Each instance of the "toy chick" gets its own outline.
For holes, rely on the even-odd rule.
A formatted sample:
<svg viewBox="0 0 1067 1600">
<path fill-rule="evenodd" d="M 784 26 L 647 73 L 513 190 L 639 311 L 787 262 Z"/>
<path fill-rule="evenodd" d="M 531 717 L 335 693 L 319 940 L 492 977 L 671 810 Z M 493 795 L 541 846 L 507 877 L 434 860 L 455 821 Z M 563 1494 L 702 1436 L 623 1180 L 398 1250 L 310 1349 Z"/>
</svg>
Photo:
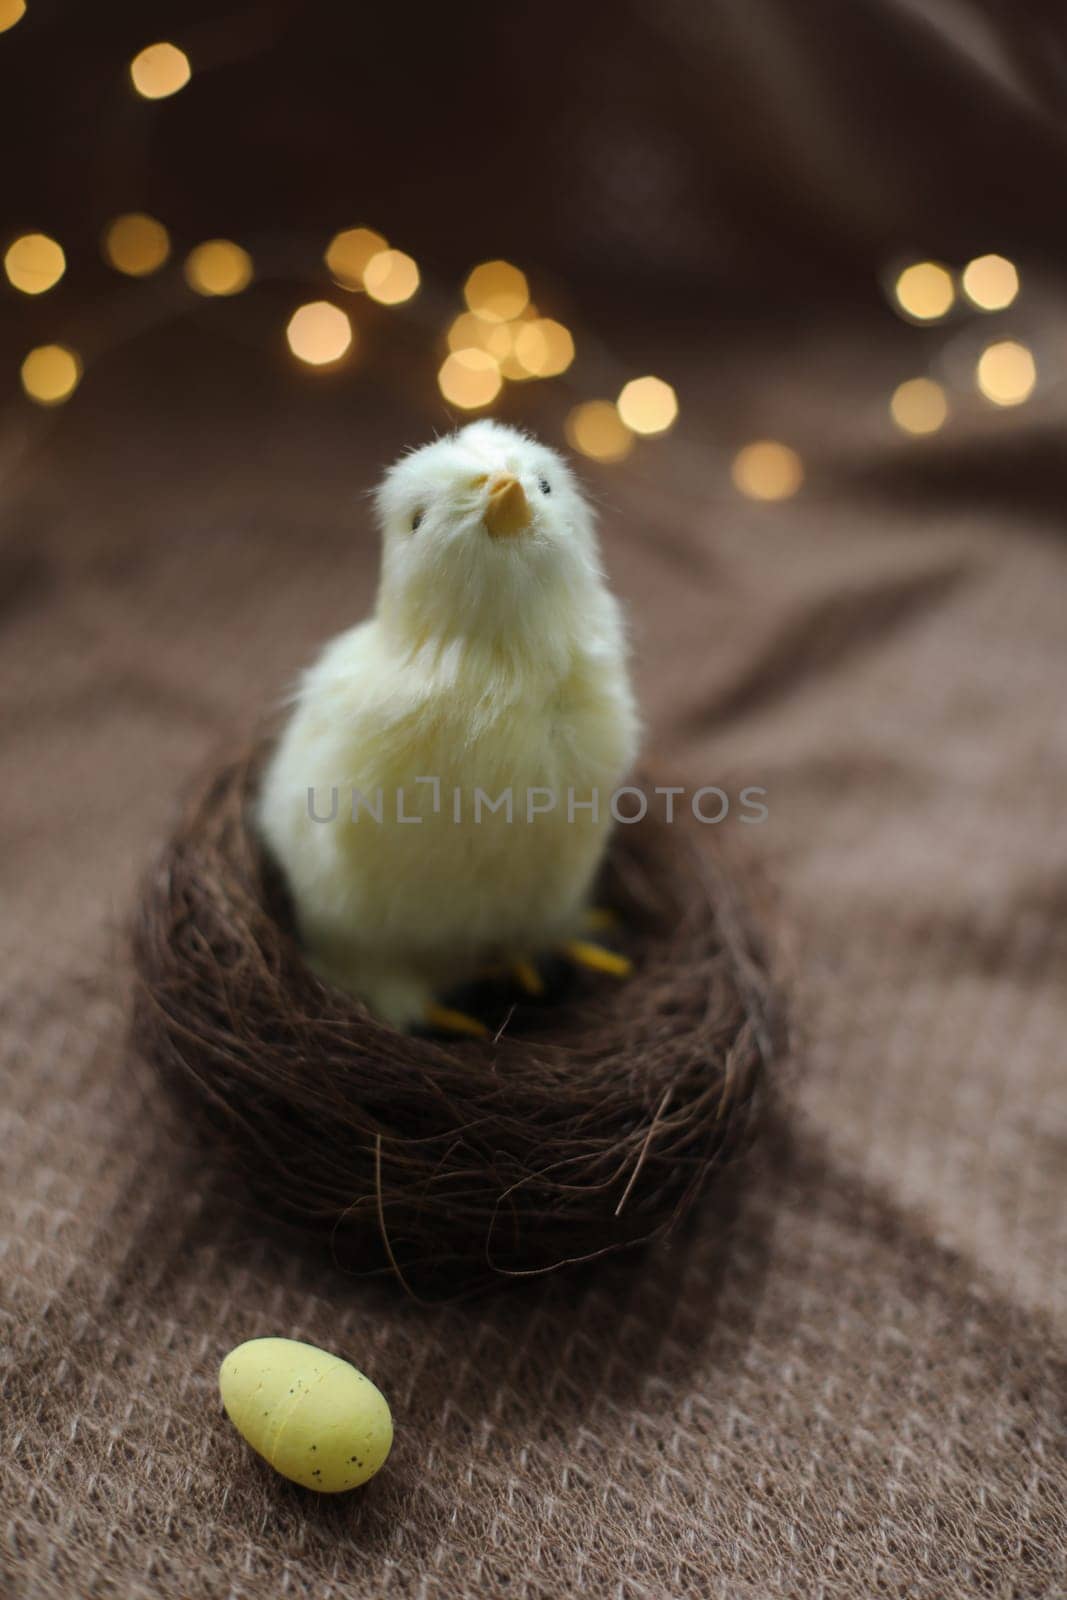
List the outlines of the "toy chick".
<svg viewBox="0 0 1067 1600">
<path fill-rule="evenodd" d="M 260 834 L 287 879 L 308 960 L 319 975 L 360 997 L 377 1017 L 395 1026 L 484 1031 L 476 1020 L 441 1004 L 450 991 L 504 966 L 530 992 L 538 989 L 537 956 L 556 949 L 607 971 L 624 969 L 620 960 L 582 940 L 591 889 L 611 829 L 610 801 L 636 754 L 638 726 L 620 609 L 601 572 L 592 511 L 562 457 L 530 436 L 492 421 L 478 421 L 405 456 L 388 471 L 375 496 L 384 549 L 374 616 L 331 641 L 300 682 L 291 713 L 264 773 L 258 805 Z"/>
</svg>

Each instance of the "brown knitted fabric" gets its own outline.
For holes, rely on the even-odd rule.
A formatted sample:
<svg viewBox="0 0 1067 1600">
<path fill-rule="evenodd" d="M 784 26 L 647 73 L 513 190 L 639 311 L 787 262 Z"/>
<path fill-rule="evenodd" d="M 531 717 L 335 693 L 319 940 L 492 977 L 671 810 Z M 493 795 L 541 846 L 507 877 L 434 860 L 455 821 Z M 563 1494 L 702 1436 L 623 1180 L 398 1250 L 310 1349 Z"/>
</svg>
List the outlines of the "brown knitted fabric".
<svg viewBox="0 0 1067 1600">
<path fill-rule="evenodd" d="M 208 340 L 156 341 L 115 360 L 24 454 L 4 456 L 3 831 L 3 1347 L 0 1478 L 5 1593 L 27 1600 L 318 1600 L 636 1597 L 1052 1596 L 1064 1588 L 1062 1073 L 1067 942 L 1062 389 L 985 435 L 965 422 L 921 447 L 886 442 L 883 407 L 900 359 L 864 329 L 772 373 L 719 352 L 706 372 L 680 350 L 662 358 L 687 400 L 680 433 L 595 479 L 612 577 L 634 616 L 640 690 L 660 760 L 689 784 L 766 785 L 769 821 L 721 826 L 744 871 L 773 888 L 775 960 L 792 996 L 800 1045 L 787 1101 L 730 1218 L 706 1206 L 670 1245 L 450 1307 L 421 1308 L 387 1284 L 343 1274 L 301 1234 L 265 1225 L 217 1178 L 154 1078 L 125 1054 L 127 974 L 121 936 L 137 882 L 172 822 L 181 785 L 215 750 L 232 749 L 321 639 L 361 614 L 373 593 L 375 545 L 354 490 L 433 423 L 365 390 L 358 422 L 322 388 L 229 383 Z M 219 1413 L 216 1367 L 230 1346 L 261 1333 L 311 1340 L 356 1361 L 390 1397 L 398 1432 L 392 1459 L 366 1491 L 322 1502 L 272 1476 Z M 704 445 L 728 400 L 772 436 L 785 427 L 807 457 L 806 491 L 782 508 L 740 502 Z M 175 394 L 164 428 L 141 394 L 163 351 Z"/>
</svg>

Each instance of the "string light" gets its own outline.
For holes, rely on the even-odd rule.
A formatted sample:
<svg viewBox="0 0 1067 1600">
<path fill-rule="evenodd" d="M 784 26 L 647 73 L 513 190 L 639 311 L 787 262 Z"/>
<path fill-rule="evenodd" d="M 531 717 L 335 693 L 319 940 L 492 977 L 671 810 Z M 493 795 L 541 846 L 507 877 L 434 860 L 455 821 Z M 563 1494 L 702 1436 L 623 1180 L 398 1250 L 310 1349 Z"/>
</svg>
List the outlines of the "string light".
<svg viewBox="0 0 1067 1600">
<path fill-rule="evenodd" d="M 514 338 L 514 357 L 527 375 L 539 378 L 548 378 L 565 372 L 573 362 L 575 351 L 573 339 L 568 329 L 557 321 L 547 318 L 537 318 L 521 325 Z"/>
<path fill-rule="evenodd" d="M 901 430 L 914 435 L 928 435 L 940 429 L 948 416 L 948 405 L 944 387 L 929 378 L 921 377 L 903 382 L 897 388 L 890 399 L 890 412 L 893 420 Z"/>
<path fill-rule="evenodd" d="M 525 274 L 518 268 L 503 260 L 492 260 L 475 267 L 469 275 L 464 286 L 464 296 L 469 309 L 490 322 L 507 322 L 520 317 L 529 302 L 529 289 Z"/>
<path fill-rule="evenodd" d="M 969 262 L 962 273 L 962 287 L 967 297 L 976 308 L 989 312 L 1003 309 L 1011 305 L 1017 297 L 1020 285 L 1018 272 L 1011 260 L 996 254 L 987 254 Z"/>
<path fill-rule="evenodd" d="M 0 33 L 6 31 L 15 25 L 25 13 L 26 9 L 25 0 L 0 0 Z"/>
<path fill-rule="evenodd" d="M 140 213 L 131 213 L 116 218 L 105 227 L 102 239 L 102 247 L 105 258 L 115 270 L 132 277 L 144 277 L 158 270 L 168 259 L 170 252 L 170 240 L 166 228 L 153 217 Z"/>
<path fill-rule="evenodd" d="M 51 289 L 63 276 L 66 265 L 65 255 L 60 245 L 53 239 L 41 233 L 22 235 L 12 242 L 4 257 L 4 269 L 11 284 L 25 294 L 36 295 Z"/>
<path fill-rule="evenodd" d="M 32 349 L 21 365 L 21 380 L 25 393 L 38 404 L 50 406 L 64 402 L 75 390 L 82 374 L 81 362 L 75 352 L 63 345 L 51 344 Z"/>
<path fill-rule="evenodd" d="M 529 372 L 518 360 L 513 351 L 499 362 L 499 368 L 502 376 L 512 382 L 526 382 L 531 380 L 535 375 Z"/>
<path fill-rule="evenodd" d="M 334 280 L 342 287 L 355 291 L 363 290 L 365 269 L 371 258 L 388 249 L 388 241 L 381 235 L 365 226 L 340 231 L 331 241 L 325 253 L 325 263 Z"/>
<path fill-rule="evenodd" d="M 393 248 L 379 251 L 370 257 L 363 270 L 363 285 L 369 296 L 381 304 L 394 305 L 405 302 L 414 296 L 419 287 L 420 279 L 417 264 L 409 255 Z"/>
<path fill-rule="evenodd" d="M 463 409 L 478 409 L 491 403 L 498 395 L 502 386 L 501 374 L 494 358 L 485 351 L 473 347 L 451 351 L 438 372 L 438 384 L 446 400 Z"/>
<path fill-rule="evenodd" d="M 286 335 L 290 350 L 301 360 L 313 366 L 321 366 L 338 362 L 350 348 L 353 342 L 353 330 L 348 316 L 338 307 L 325 300 L 303 305 L 296 310 L 288 323 Z"/>
<path fill-rule="evenodd" d="M 668 383 L 654 376 L 647 376 L 629 381 L 620 393 L 617 404 L 622 421 L 634 432 L 643 435 L 663 434 L 672 426 L 678 415 L 678 405 L 675 391 Z"/>
<path fill-rule="evenodd" d="M 504 379 L 548 378 L 565 372 L 575 359 L 574 340 L 563 323 L 537 315 L 523 270 L 501 258 L 474 266 L 463 285 L 467 311 L 454 318 L 447 334 L 449 353 L 438 371 L 439 388 L 447 401 L 470 411 L 487 406 L 500 394 Z M 616 401 L 591 400 L 573 407 L 564 424 L 569 442 L 584 455 L 603 462 L 623 460 L 632 450 L 635 436 L 664 434 L 675 424 L 679 410 L 676 392 L 666 381 L 649 374 L 626 382 Z M 358 226 L 335 233 L 323 256 L 335 283 L 392 307 L 410 300 L 421 286 L 417 263 L 373 229 Z M 756 440 L 738 451 L 730 468 L 734 486 L 749 498 L 773 501 L 796 495 L 804 480 L 804 466 L 796 450 L 775 440 Z M 337 364 L 353 347 L 357 334 L 343 309 L 322 299 L 296 308 L 285 329 L 289 349 L 311 367 Z M 145 213 L 132 213 L 113 218 L 100 236 L 104 257 L 115 270 L 137 278 L 156 272 L 170 258 L 171 242 L 165 225 Z M 1024 403 L 1036 387 L 1037 371 L 1033 353 L 1017 340 L 1001 340 L 986 347 L 976 364 L 975 383 L 982 394 L 997 407 Z M 230 240 L 213 239 L 196 246 L 185 259 L 184 273 L 190 288 L 207 297 L 240 293 L 253 279 L 250 254 Z M 953 273 L 935 260 L 913 262 L 898 273 L 892 290 L 897 307 L 907 318 L 926 323 L 946 317 L 956 301 Z M 3 257 L 9 283 L 29 296 L 44 293 L 61 280 L 67 265 L 61 245 L 40 232 L 15 238 Z M 53 343 L 32 349 L 21 364 L 21 382 L 28 397 L 43 405 L 61 404 L 75 391 L 83 372 L 77 352 Z M 186 52 L 163 40 L 141 50 L 128 65 L 136 93 L 152 101 L 174 95 L 189 83 L 193 72 Z M 895 426 L 912 435 L 933 434 L 945 424 L 949 409 L 945 388 L 929 378 L 914 378 L 897 386 L 888 405 Z M 1020 288 L 1018 269 L 1005 257 L 993 252 L 968 261 L 959 283 L 970 305 L 981 311 L 1000 311 L 1014 303 Z M 26 13 L 26 0 L 0 0 L 0 33 L 14 26 Z"/>
<path fill-rule="evenodd" d="M 213 239 L 200 244 L 189 253 L 184 264 L 184 274 L 189 285 L 195 292 L 207 296 L 229 296 L 240 292 L 247 287 L 253 276 L 252 259 L 244 249 L 231 241 L 223 239 Z"/>
<path fill-rule="evenodd" d="M 464 312 L 455 318 L 448 329 L 447 342 L 451 351 L 471 348 L 483 350 L 489 354 L 499 363 L 511 354 L 515 338 L 509 325 L 489 322 L 473 312 Z"/>
<path fill-rule="evenodd" d="M 592 400 L 575 406 L 566 418 L 565 431 L 570 444 L 584 455 L 602 462 L 613 462 L 623 460 L 633 448 L 634 437 L 620 416 L 616 405 L 606 400 Z"/>
<path fill-rule="evenodd" d="M 569 331 L 559 322 L 537 316 L 535 309 L 528 305 L 523 315 L 508 322 L 490 321 L 477 312 L 465 311 L 456 316 L 448 328 L 446 337 L 450 349 L 477 348 L 493 356 L 505 378 L 516 381 L 554 376 L 566 370 L 574 359 L 574 343 Z"/>
<path fill-rule="evenodd" d="M 804 479 L 803 467 L 800 457 L 793 449 L 777 441 L 762 440 L 753 442 L 741 449 L 735 457 L 731 467 L 731 477 L 736 488 L 748 498 L 770 501 L 782 500 L 790 497 L 798 491 Z"/>
<path fill-rule="evenodd" d="M 894 293 L 900 309 L 913 320 L 924 321 L 936 320 L 946 315 L 953 305 L 955 292 L 952 276 L 945 267 L 935 262 L 925 261 L 908 266 L 899 274 L 894 287 Z"/>
<path fill-rule="evenodd" d="M 1035 387 L 1037 374 L 1034 357 L 1027 347 L 1013 340 L 1004 340 L 989 345 L 980 356 L 976 370 L 976 383 L 981 393 L 994 404 L 1005 407 L 1020 404 L 1027 400 Z"/>
<path fill-rule="evenodd" d="M 144 98 L 154 100 L 168 97 L 179 91 L 191 80 L 191 68 L 189 60 L 185 53 L 171 43 L 161 42 L 146 47 L 131 61 L 129 70 L 134 89 Z"/>
</svg>

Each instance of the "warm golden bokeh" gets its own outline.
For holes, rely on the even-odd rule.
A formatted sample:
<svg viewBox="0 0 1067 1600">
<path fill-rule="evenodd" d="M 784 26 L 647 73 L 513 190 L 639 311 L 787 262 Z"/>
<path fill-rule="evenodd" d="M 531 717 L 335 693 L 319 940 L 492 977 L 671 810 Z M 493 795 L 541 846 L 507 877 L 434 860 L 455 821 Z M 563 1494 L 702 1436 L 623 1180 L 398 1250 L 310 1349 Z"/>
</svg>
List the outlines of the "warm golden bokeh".
<svg viewBox="0 0 1067 1600">
<path fill-rule="evenodd" d="M 762 440 L 749 443 L 736 454 L 731 468 L 731 477 L 736 488 L 748 498 L 771 501 L 787 499 L 799 490 L 804 478 L 803 466 L 800 457 L 792 448 L 777 441 Z"/>
<path fill-rule="evenodd" d="M 945 267 L 937 263 L 926 261 L 910 265 L 899 274 L 894 287 L 894 293 L 899 307 L 910 317 L 919 321 L 936 320 L 946 315 L 954 303 L 955 291 L 951 274 Z"/>
<path fill-rule="evenodd" d="M 1020 285 L 1017 269 L 1011 261 L 997 254 L 987 254 L 968 263 L 962 274 L 962 287 L 969 301 L 980 310 L 992 312 L 1012 305 L 1018 294 Z"/>
<path fill-rule="evenodd" d="M 250 255 L 243 248 L 229 240 L 215 239 L 200 244 L 189 253 L 184 264 L 184 273 L 189 286 L 198 293 L 208 296 L 227 296 L 241 292 L 250 283 L 253 273 L 253 264 Z"/>
<path fill-rule="evenodd" d="M 466 312 L 457 316 L 449 327 L 447 341 L 450 349 L 454 350 L 474 348 L 487 351 L 499 364 L 511 356 L 514 347 L 515 331 L 512 325 L 490 322 L 471 312 Z"/>
<path fill-rule="evenodd" d="M 441 366 L 438 375 L 439 388 L 447 401 L 463 409 L 476 409 L 490 404 L 500 392 L 502 381 L 497 363 L 493 357 L 483 350 L 472 347 L 452 351 Z"/>
<path fill-rule="evenodd" d="M 417 264 L 409 255 L 394 249 L 379 250 L 366 262 L 363 272 L 363 286 L 370 297 L 382 304 L 389 305 L 399 304 L 411 299 L 419 288 L 420 280 Z"/>
<path fill-rule="evenodd" d="M 475 314 L 468 311 L 456 316 L 450 325 L 447 334 L 447 340 L 450 351 L 469 348 L 488 349 L 489 345 L 490 335 L 497 331 L 500 325 L 487 322 Z"/>
<path fill-rule="evenodd" d="M 166 228 L 154 218 L 141 212 L 119 216 L 106 226 L 102 239 L 104 257 L 115 270 L 134 277 L 146 276 L 158 270 L 168 259 L 170 252 L 170 240 Z"/>
<path fill-rule="evenodd" d="M 22 18 L 26 10 L 25 0 L 0 0 L 0 34 L 12 27 Z"/>
<path fill-rule="evenodd" d="M 191 79 L 191 67 L 186 53 L 166 41 L 147 46 L 130 63 L 130 76 L 136 91 L 145 98 L 154 100 L 170 96 L 182 89 Z"/>
<path fill-rule="evenodd" d="M 521 324 L 515 335 L 514 344 L 515 359 L 528 376 L 540 378 L 556 376 L 566 371 L 573 361 L 575 352 L 573 339 L 568 329 L 557 321 L 547 318 L 538 318 Z"/>
<path fill-rule="evenodd" d="M 5 253 L 4 266 L 7 277 L 14 287 L 29 295 L 41 294 L 53 287 L 63 276 L 66 265 L 64 251 L 55 240 L 41 233 L 33 233 L 16 238 Z"/>
<path fill-rule="evenodd" d="M 1024 403 L 1035 388 L 1037 374 L 1035 361 L 1030 349 L 1016 341 L 1006 340 L 990 344 L 980 356 L 976 370 L 976 382 L 981 393 L 997 406 L 1009 406 Z"/>
<path fill-rule="evenodd" d="M 890 412 L 893 420 L 900 429 L 914 435 L 932 434 L 942 427 L 948 415 L 947 397 L 942 386 L 930 378 L 921 377 L 901 383 L 894 392 L 890 401 Z"/>
<path fill-rule="evenodd" d="M 336 282 L 342 287 L 355 291 L 364 289 L 364 269 L 373 257 L 388 249 L 388 241 L 374 230 L 364 227 L 358 227 L 338 232 L 331 241 L 325 253 L 325 261 L 328 269 Z"/>
<path fill-rule="evenodd" d="M 520 269 L 503 260 L 492 260 L 476 266 L 469 275 L 464 286 L 464 296 L 469 309 L 489 321 L 506 322 L 521 316 L 529 301 L 529 291 L 527 279 Z"/>
<path fill-rule="evenodd" d="M 318 301 L 303 305 L 295 311 L 287 326 L 286 337 L 293 354 L 309 365 L 320 366 L 338 362 L 349 350 L 353 342 L 353 330 L 349 318 L 343 310 L 327 301 Z"/>
<path fill-rule="evenodd" d="M 615 404 L 606 400 L 592 400 L 575 406 L 568 415 L 565 424 L 566 435 L 572 447 L 588 457 L 604 462 L 620 461 L 633 449 L 634 436 L 622 420 Z"/>
<path fill-rule="evenodd" d="M 654 376 L 646 376 L 632 380 L 625 385 L 618 398 L 618 411 L 624 422 L 633 432 L 643 435 L 663 434 L 671 427 L 678 415 L 678 404 L 674 389 L 664 381 Z"/>
<path fill-rule="evenodd" d="M 28 353 L 21 366 L 21 381 L 25 393 L 38 404 L 49 406 L 62 403 L 73 393 L 81 377 L 81 363 L 76 353 L 65 346 L 52 344 L 35 348 Z"/>
</svg>

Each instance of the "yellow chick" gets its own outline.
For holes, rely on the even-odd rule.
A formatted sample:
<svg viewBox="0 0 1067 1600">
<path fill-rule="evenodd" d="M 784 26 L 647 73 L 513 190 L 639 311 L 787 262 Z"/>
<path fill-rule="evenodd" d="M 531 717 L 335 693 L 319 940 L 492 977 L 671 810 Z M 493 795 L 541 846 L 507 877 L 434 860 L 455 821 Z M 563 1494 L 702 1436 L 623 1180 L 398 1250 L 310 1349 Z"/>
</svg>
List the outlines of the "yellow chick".
<svg viewBox="0 0 1067 1600">
<path fill-rule="evenodd" d="M 359 996 L 378 1017 L 400 1028 L 465 1022 L 440 1008 L 440 996 L 502 964 L 532 979 L 531 957 L 576 938 L 611 827 L 610 801 L 637 753 L 638 725 L 619 606 L 602 577 L 591 509 L 562 457 L 517 429 L 482 420 L 406 455 L 388 471 L 375 496 L 384 549 L 374 616 L 334 639 L 300 682 L 291 714 L 265 770 L 257 809 L 261 834 L 287 879 L 307 957 L 318 974 Z"/>
</svg>

